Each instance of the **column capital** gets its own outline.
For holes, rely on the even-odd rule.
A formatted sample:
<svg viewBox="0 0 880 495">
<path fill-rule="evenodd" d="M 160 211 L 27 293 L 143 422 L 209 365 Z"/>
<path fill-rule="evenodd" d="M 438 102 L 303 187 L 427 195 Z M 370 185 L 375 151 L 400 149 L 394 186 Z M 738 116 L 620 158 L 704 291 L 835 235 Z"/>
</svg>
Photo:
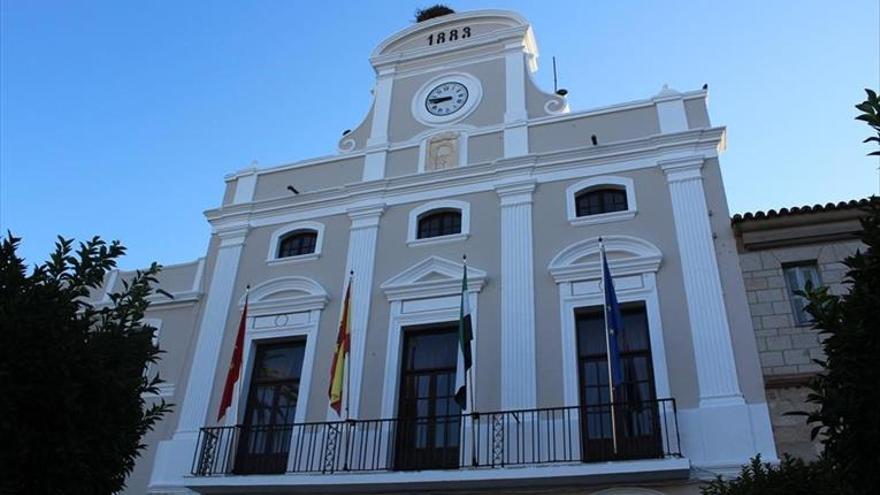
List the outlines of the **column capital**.
<svg viewBox="0 0 880 495">
<path fill-rule="evenodd" d="M 379 220 L 386 208 L 385 202 L 380 204 L 364 205 L 354 207 L 347 209 L 347 213 L 352 222 L 351 226 L 351 230 L 363 228 L 378 227 Z"/>
<path fill-rule="evenodd" d="M 243 245 L 251 228 L 249 224 L 245 223 L 234 223 L 236 224 L 220 225 L 214 228 L 214 233 L 220 238 L 220 248 Z"/>
<path fill-rule="evenodd" d="M 688 156 L 675 158 L 658 160 L 657 164 L 665 174 L 669 183 L 703 178 L 701 170 L 705 161 L 705 156 Z"/>
<path fill-rule="evenodd" d="M 520 204 L 532 204 L 532 195 L 536 187 L 537 181 L 533 178 L 526 178 L 524 179 L 514 180 L 498 184 L 494 187 L 501 200 L 501 207 L 512 206 Z"/>
</svg>

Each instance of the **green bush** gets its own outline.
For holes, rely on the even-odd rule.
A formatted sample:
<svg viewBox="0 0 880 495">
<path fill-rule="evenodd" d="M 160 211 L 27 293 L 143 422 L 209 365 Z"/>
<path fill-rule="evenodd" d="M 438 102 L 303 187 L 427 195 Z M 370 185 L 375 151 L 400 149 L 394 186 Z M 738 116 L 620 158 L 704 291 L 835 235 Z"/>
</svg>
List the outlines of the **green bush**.
<svg viewBox="0 0 880 495">
<path fill-rule="evenodd" d="M 725 480 L 720 477 L 701 488 L 702 495 L 790 495 L 805 494 L 840 495 L 847 493 L 840 487 L 833 470 L 826 461 L 822 460 L 808 464 L 800 459 L 785 455 L 779 465 L 762 462 L 760 454 L 751 460 L 750 464 L 743 467 L 739 477 L 733 480 Z"/>
</svg>

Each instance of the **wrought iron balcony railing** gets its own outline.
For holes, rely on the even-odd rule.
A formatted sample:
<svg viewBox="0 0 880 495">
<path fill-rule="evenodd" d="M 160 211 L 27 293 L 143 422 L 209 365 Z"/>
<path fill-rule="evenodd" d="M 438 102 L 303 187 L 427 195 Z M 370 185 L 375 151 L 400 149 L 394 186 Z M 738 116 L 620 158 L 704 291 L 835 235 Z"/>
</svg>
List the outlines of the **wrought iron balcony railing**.
<svg viewBox="0 0 880 495">
<path fill-rule="evenodd" d="M 261 426 L 206 427 L 201 429 L 192 467 L 192 474 L 200 476 L 235 474 L 312 473 L 391 471 L 464 468 L 664 458 L 681 455 L 675 399 L 656 400 L 585 406 L 490 412 L 445 416 L 308 423 Z"/>
</svg>

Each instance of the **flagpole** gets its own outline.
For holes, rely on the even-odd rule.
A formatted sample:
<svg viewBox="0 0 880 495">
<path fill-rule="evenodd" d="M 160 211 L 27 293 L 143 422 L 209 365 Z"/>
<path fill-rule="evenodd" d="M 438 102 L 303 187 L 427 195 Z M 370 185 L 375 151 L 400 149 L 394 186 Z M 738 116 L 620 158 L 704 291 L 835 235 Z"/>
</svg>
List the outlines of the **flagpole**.
<svg viewBox="0 0 880 495">
<path fill-rule="evenodd" d="M 466 385 L 468 389 L 470 397 L 470 407 L 469 411 L 471 419 L 471 442 L 472 466 L 476 467 L 478 465 L 477 461 L 476 444 L 476 426 L 474 421 L 478 418 L 478 414 L 475 411 L 475 401 L 473 381 L 472 370 L 473 366 L 467 369 L 466 378 Z M 467 268 L 467 262 L 466 253 L 463 256 L 463 262 L 465 273 Z M 465 290 L 463 290 L 462 297 L 469 297 L 469 291 L 465 286 Z M 467 345 L 470 346 L 471 354 L 473 359 L 473 348 L 470 340 Z M 468 306 L 470 309 L 469 300 L 468 302 Z"/>
<path fill-rule="evenodd" d="M 351 430 L 348 426 L 350 419 L 350 370 L 351 366 L 350 351 L 352 313 L 351 306 L 353 306 L 349 300 L 347 329 L 346 330 L 348 334 L 346 338 L 349 348 L 348 352 L 343 352 L 343 366 L 345 377 L 345 396 L 344 400 L 345 404 L 345 418 L 342 426 L 344 431 L 345 443 L 345 450 L 343 464 L 343 470 L 348 471 L 349 444 L 350 440 Z M 348 285 L 350 291 L 353 281 L 354 271 L 350 270 Z"/>
<path fill-rule="evenodd" d="M 606 357 L 608 377 L 609 394 L 609 398 L 611 414 L 611 420 L 613 447 L 614 454 L 617 455 L 618 451 L 614 397 L 614 389 L 611 356 L 610 340 L 608 322 L 608 308 L 607 295 L 608 287 L 605 286 L 607 281 L 606 278 L 610 278 L 610 273 L 606 274 L 606 255 L 603 241 L 600 236 L 599 240 L 601 269 L 603 289 L 603 304 L 604 328 L 606 347 Z"/>
<path fill-rule="evenodd" d="M 238 418 L 238 411 L 240 410 L 242 398 L 241 393 L 243 379 L 241 379 L 241 372 L 239 372 L 239 380 L 237 380 L 236 387 L 237 391 L 236 392 L 238 398 L 236 408 L 234 417 L 237 421 Z M 244 311 L 246 311 L 249 296 L 250 284 L 246 285 L 245 303 L 245 307 Z M 244 350 L 242 348 L 242 355 Z M 245 326 L 247 323 L 245 320 Z"/>
<path fill-rule="evenodd" d="M 350 370 L 351 366 L 350 351 L 351 327 L 351 320 L 352 322 L 351 314 L 352 312 L 349 306 L 348 323 L 348 338 L 349 352 L 345 352 L 343 356 L 345 361 L 344 360 L 345 381 L 346 379 L 345 388 L 345 422 L 350 418 Z M 348 284 L 349 289 L 351 286 L 353 281 L 354 271 L 351 269 Z"/>
</svg>

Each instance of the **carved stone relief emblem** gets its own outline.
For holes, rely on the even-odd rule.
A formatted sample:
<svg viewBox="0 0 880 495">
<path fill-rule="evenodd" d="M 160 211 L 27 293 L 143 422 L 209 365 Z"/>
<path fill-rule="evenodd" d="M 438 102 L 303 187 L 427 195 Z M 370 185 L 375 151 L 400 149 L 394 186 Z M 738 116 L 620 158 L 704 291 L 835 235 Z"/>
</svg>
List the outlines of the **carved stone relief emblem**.
<svg viewBox="0 0 880 495">
<path fill-rule="evenodd" d="M 429 139 L 426 148 L 425 171 L 431 171 L 442 170 L 456 168 L 459 166 L 459 133 L 447 132 L 435 136 Z"/>
</svg>

